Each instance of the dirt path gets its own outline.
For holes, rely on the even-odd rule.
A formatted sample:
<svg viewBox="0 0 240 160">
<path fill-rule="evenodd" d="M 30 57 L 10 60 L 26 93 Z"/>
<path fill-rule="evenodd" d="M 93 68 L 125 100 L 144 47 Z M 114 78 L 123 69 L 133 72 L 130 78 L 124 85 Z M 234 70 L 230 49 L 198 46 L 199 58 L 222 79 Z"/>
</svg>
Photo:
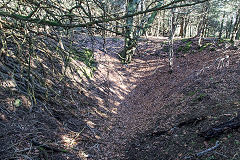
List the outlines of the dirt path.
<svg viewBox="0 0 240 160">
<path fill-rule="evenodd" d="M 153 160 L 158 159 L 171 160 L 182 159 L 197 152 L 213 146 L 217 139 L 206 141 L 197 134 L 212 125 L 233 118 L 240 109 L 240 55 L 238 50 L 227 49 L 226 44 L 222 44 L 200 50 L 195 42 L 191 43 L 191 48 L 185 54 L 182 49 L 190 42 L 176 41 L 175 46 L 176 55 L 174 72 L 169 74 L 167 65 L 167 43 L 159 39 L 151 39 L 142 41 L 138 48 L 138 53 L 131 64 L 125 66 L 119 62 L 117 54 L 123 45 L 122 39 L 107 39 L 105 51 L 102 47 L 103 41 L 99 36 L 94 45 L 98 69 L 92 79 L 85 79 L 81 76 L 69 77 L 69 83 L 58 83 L 58 89 L 61 94 L 59 103 L 54 101 L 38 104 L 30 113 L 24 100 L 24 96 L 17 93 L 13 94 L 6 90 L 0 91 L 0 123 L 1 127 L 0 142 L 0 153 L 3 159 L 23 159 L 27 156 L 33 159 L 45 158 L 52 159 L 80 159 L 87 160 L 112 159 Z M 224 155 L 214 154 L 209 154 L 200 159 L 214 158 L 219 160 L 224 159 L 240 159 L 239 149 L 240 139 L 239 133 L 233 132 L 220 136 L 221 145 L 217 151 Z M 176 125 L 186 120 L 202 116 L 206 117 L 204 121 L 176 129 Z M 67 153 L 57 152 L 50 150 L 42 151 L 32 141 L 37 141 L 41 144 L 66 149 Z M 86 42 L 86 48 L 92 44 L 87 38 L 80 35 L 76 40 Z M 12 103 L 17 98 L 24 102 L 23 106 L 15 107 Z M 169 129 L 173 129 L 162 135 L 154 134 Z M 225 66 L 219 66 L 222 59 Z M 229 67 L 225 64 L 229 59 Z M 231 58 L 225 59 L 227 54 Z M 73 82 L 73 78 L 77 80 Z"/>
<path fill-rule="evenodd" d="M 111 83 L 109 99 L 110 105 L 114 106 L 114 114 L 106 124 L 110 130 L 102 135 L 104 144 L 101 148 L 102 159 L 131 159 L 134 153 L 129 146 L 133 139 L 139 139 L 139 135 L 145 134 L 153 129 L 168 129 L 177 124 L 179 119 L 183 120 L 185 115 L 187 117 L 201 116 L 207 112 L 202 111 L 202 113 L 197 112 L 197 107 L 186 105 L 185 106 L 179 105 L 179 101 L 184 97 L 183 93 L 185 88 L 198 79 L 201 79 L 200 74 L 203 69 L 215 64 L 216 59 L 225 56 L 217 52 L 211 52 L 211 55 L 207 52 L 202 52 L 181 57 L 176 59 L 174 73 L 169 75 L 168 71 L 166 57 L 156 56 L 155 52 L 159 52 L 158 46 L 162 41 L 155 41 L 146 46 L 146 49 L 143 48 L 139 51 L 143 53 L 141 57 L 135 57 L 134 62 L 128 66 L 119 65 L 116 61 L 110 70 L 118 70 L 118 75 L 114 71 L 109 74 L 109 80 Z M 153 53 L 152 55 L 147 54 L 144 56 L 144 52 Z M 212 71 L 216 69 L 216 66 L 212 66 Z M 148 157 L 152 155 L 144 155 Z M 156 159 L 153 156 L 152 159 Z"/>
</svg>

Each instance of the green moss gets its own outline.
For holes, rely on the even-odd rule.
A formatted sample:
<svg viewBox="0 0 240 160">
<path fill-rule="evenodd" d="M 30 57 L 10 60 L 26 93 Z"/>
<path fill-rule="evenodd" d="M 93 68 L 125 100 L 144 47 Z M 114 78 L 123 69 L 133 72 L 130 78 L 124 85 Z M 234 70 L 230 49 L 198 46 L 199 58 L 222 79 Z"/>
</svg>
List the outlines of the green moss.
<svg viewBox="0 0 240 160">
<path fill-rule="evenodd" d="M 217 140 L 215 139 L 217 138 L 211 138 L 210 141 L 212 144 L 215 144 Z"/>
<path fill-rule="evenodd" d="M 232 136 L 231 132 L 230 134 L 227 135 L 228 138 L 231 138 Z"/>
<path fill-rule="evenodd" d="M 81 70 L 86 77 L 89 78 L 93 76 L 93 73 L 96 69 L 96 62 L 94 58 L 94 52 L 89 49 L 85 49 L 81 51 L 80 52 L 76 50 L 72 50 L 71 53 L 72 53 L 72 57 L 75 61 L 76 60 L 83 62 L 86 66 L 88 68 L 81 68 Z"/>
<path fill-rule="evenodd" d="M 207 43 L 203 45 L 200 49 L 200 51 L 202 51 L 207 48 L 207 47 L 212 45 L 212 43 Z"/>
<path fill-rule="evenodd" d="M 212 154 L 212 156 L 206 158 L 205 160 L 215 160 L 215 158 Z"/>
<path fill-rule="evenodd" d="M 188 41 L 190 42 L 187 42 L 184 48 L 184 51 L 189 51 L 189 50 L 191 47 L 192 41 Z"/>
<path fill-rule="evenodd" d="M 238 145 L 240 145 L 240 141 L 239 140 L 235 140 L 235 144 Z"/>
<path fill-rule="evenodd" d="M 207 94 L 203 93 L 199 94 L 195 99 L 194 97 L 193 102 L 198 102 L 202 101 L 206 96 L 207 98 Z"/>
<path fill-rule="evenodd" d="M 22 105 L 22 101 L 20 99 L 16 99 L 13 104 L 14 104 L 15 107 L 18 107 Z"/>
<path fill-rule="evenodd" d="M 187 96 L 192 96 L 196 94 L 196 92 L 195 91 L 191 91 L 187 93 Z"/>
<path fill-rule="evenodd" d="M 89 49 L 84 49 L 84 50 L 80 52 L 75 50 L 72 50 L 73 55 L 73 59 L 76 60 L 82 61 L 87 67 L 91 68 L 95 68 L 96 64 L 96 62 L 94 58 L 94 53 Z"/>
<path fill-rule="evenodd" d="M 177 50 L 177 52 L 182 52 L 183 50 L 183 46 L 180 46 Z"/>
<path fill-rule="evenodd" d="M 219 38 L 218 43 L 220 43 L 220 44 L 225 42 L 225 40 L 224 39 L 220 39 Z"/>
<path fill-rule="evenodd" d="M 216 51 L 216 48 L 212 47 L 208 50 L 212 51 Z"/>
<path fill-rule="evenodd" d="M 185 38 L 185 39 L 180 40 L 183 42 L 186 42 L 190 39 Z"/>
<path fill-rule="evenodd" d="M 188 42 L 184 45 L 180 46 L 177 50 L 179 52 L 184 52 L 185 53 L 189 51 L 191 47 L 193 42 L 191 41 Z"/>
</svg>

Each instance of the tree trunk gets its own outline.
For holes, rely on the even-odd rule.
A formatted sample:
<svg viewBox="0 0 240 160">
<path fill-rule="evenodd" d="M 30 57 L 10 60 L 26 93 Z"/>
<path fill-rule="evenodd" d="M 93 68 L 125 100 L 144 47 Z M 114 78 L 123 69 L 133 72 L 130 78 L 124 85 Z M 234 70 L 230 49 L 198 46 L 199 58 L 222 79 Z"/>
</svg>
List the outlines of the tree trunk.
<svg viewBox="0 0 240 160">
<path fill-rule="evenodd" d="M 160 36 L 160 32 L 161 22 L 161 15 L 159 15 L 157 19 L 158 19 L 157 28 L 157 35 L 155 36 L 159 37 Z"/>
<path fill-rule="evenodd" d="M 189 21 L 189 18 L 185 18 L 185 20 L 183 32 L 183 38 L 185 38 L 187 33 L 187 29 Z"/>
<path fill-rule="evenodd" d="M 116 21 L 115 32 L 116 32 L 116 36 L 118 36 L 118 34 L 117 34 L 119 29 L 118 25 L 119 25 L 118 21 Z"/>
<path fill-rule="evenodd" d="M 230 23 L 230 25 L 227 38 L 230 38 L 231 36 L 232 31 L 233 27 L 233 16 Z"/>
<path fill-rule="evenodd" d="M 166 10 L 164 10 L 163 13 L 163 17 L 162 22 L 163 20 L 162 25 L 162 34 L 164 38 L 165 35 L 165 17 L 166 13 L 165 15 Z"/>
<path fill-rule="evenodd" d="M 206 31 L 206 37 L 209 37 L 209 27 Z"/>
<path fill-rule="evenodd" d="M 240 22 L 240 10 L 239 8 L 237 14 L 233 29 L 231 37 L 231 42 L 233 42 L 233 44 L 236 39 L 237 33 L 239 28 Z"/>
<path fill-rule="evenodd" d="M 231 34 L 233 26 L 233 16 L 230 22 L 230 25 L 228 31 L 227 38 L 230 38 L 231 36 Z"/>
<path fill-rule="evenodd" d="M 202 42 L 203 33 L 204 29 L 205 18 L 205 16 L 203 20 L 201 25 L 200 23 L 201 26 L 198 32 L 199 38 L 198 44 L 200 48 L 202 46 L 201 42 Z"/>
<path fill-rule="evenodd" d="M 174 12 L 175 12 L 175 9 L 172 9 L 171 11 L 170 26 L 169 44 L 169 73 L 172 73 L 173 72 L 174 60 L 174 52 L 173 48 L 174 42 L 174 38 L 176 27 L 177 16 L 176 16 Z"/>
<path fill-rule="evenodd" d="M 135 43 L 133 39 L 133 27 L 134 17 L 128 17 L 126 20 L 125 34 L 126 36 L 125 41 L 125 45 L 124 50 L 120 53 L 120 57 L 123 63 L 127 63 L 131 62 L 132 55 L 133 55 L 135 51 L 135 47 L 134 43 Z M 127 14 L 132 14 L 136 11 L 137 7 L 138 1 L 132 0 L 128 0 L 126 9 Z"/>
<path fill-rule="evenodd" d="M 206 37 L 207 30 L 208 28 L 207 27 L 207 23 L 206 21 L 204 26 L 203 33 L 203 37 Z"/>
<path fill-rule="evenodd" d="M 155 36 L 155 28 L 151 27 L 151 36 Z"/>
<path fill-rule="evenodd" d="M 203 7 L 203 11 L 204 13 L 202 19 L 202 20 L 199 25 L 197 36 L 199 36 L 199 42 L 198 40 L 199 47 L 203 46 L 201 44 L 204 28 L 205 29 L 207 21 L 207 16 L 209 7 L 209 3 L 206 3 Z"/>
<path fill-rule="evenodd" d="M 152 12 L 150 17 L 146 20 L 143 19 L 146 19 L 146 13 L 144 16 L 139 28 L 137 28 L 137 30 L 133 32 L 133 17 L 131 17 L 127 18 L 126 23 L 126 31 L 125 35 L 126 35 L 125 41 L 125 45 L 124 50 L 119 53 L 120 57 L 123 63 L 130 63 L 131 61 L 132 56 L 135 52 L 137 40 L 138 40 L 140 36 L 147 34 L 148 29 L 152 26 L 151 25 L 154 21 L 158 12 L 159 11 L 156 11 Z M 127 13 L 129 14 L 134 13 L 135 10 L 136 12 L 136 6 L 137 8 L 138 1 L 134 0 L 128 0 Z M 162 5 L 162 4 L 163 3 L 159 2 L 156 7 L 158 7 Z"/>
<path fill-rule="evenodd" d="M 240 36 L 240 28 L 239 28 L 237 33 L 236 40 L 239 40 Z"/>
<path fill-rule="evenodd" d="M 219 35 L 219 37 L 217 38 L 221 39 L 222 38 L 222 34 L 223 30 L 224 20 L 226 13 L 224 11 L 223 17 L 221 23 Z"/>
<path fill-rule="evenodd" d="M 183 38 L 183 34 L 184 26 L 184 17 L 181 17 L 180 30 L 179 36 Z"/>
<path fill-rule="evenodd" d="M 192 25 L 190 25 L 189 28 L 189 36 L 192 37 Z"/>
</svg>

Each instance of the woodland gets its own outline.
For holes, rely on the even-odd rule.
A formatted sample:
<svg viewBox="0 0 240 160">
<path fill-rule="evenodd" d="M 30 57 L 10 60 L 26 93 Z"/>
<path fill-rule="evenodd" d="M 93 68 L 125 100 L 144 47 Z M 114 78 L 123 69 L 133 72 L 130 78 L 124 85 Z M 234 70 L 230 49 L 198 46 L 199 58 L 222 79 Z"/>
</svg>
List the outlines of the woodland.
<svg viewBox="0 0 240 160">
<path fill-rule="evenodd" d="M 240 160 L 240 0 L 235 0 L 0 0 L 0 160 L 129 160 Z"/>
</svg>

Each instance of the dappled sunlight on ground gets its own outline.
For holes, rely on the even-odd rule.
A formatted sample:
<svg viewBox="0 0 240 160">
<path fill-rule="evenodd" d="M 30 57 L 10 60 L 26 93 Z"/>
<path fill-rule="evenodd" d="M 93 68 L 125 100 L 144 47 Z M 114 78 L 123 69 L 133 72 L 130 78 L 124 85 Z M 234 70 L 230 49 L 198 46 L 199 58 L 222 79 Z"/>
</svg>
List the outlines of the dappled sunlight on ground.
<svg viewBox="0 0 240 160">
<path fill-rule="evenodd" d="M 69 67 L 66 71 L 67 78 L 56 75 L 60 80 L 55 84 L 50 78 L 46 78 L 56 89 L 58 96 L 52 97 L 52 101 L 41 101 L 38 106 L 31 108 L 32 104 L 23 94 L 16 94 L 12 91 L 0 92 L 1 105 L 5 107 L 0 107 L 0 123 L 1 129 L 0 138 L 4 135 L 8 135 L 12 140 L 11 142 L 6 139 L 0 139 L 0 145 L 4 144 L 7 148 L 0 147 L 0 152 L 9 155 L 9 153 L 17 151 L 16 155 L 20 157 L 24 146 L 31 157 L 45 156 L 46 153 L 56 159 L 115 159 L 126 156 L 133 156 L 124 151 L 131 143 L 135 143 L 135 138 L 151 129 L 157 129 L 161 128 L 168 129 L 172 127 L 180 118 L 187 114 L 198 113 L 196 101 L 202 100 L 199 107 L 203 113 L 207 112 L 207 103 L 213 105 L 217 99 L 211 102 L 211 96 L 206 96 L 208 93 L 208 88 L 217 87 L 218 79 L 206 79 L 206 84 L 200 80 L 206 78 L 208 73 L 214 74 L 219 73 L 224 77 L 224 72 L 229 72 L 225 66 L 216 70 L 219 63 L 216 59 L 225 57 L 225 54 L 229 54 L 230 66 L 237 66 L 237 59 L 239 53 L 229 53 L 232 51 L 227 51 L 223 53 L 214 52 L 208 53 L 204 52 L 197 54 L 187 54 L 179 53 L 179 57 L 175 59 L 175 66 L 173 74 L 169 74 L 168 69 L 168 58 L 164 49 L 165 44 L 162 39 L 150 40 L 146 42 L 142 41 L 138 49 L 137 55 L 134 55 L 133 62 L 129 64 L 123 64 L 119 61 L 117 53 L 123 48 L 123 39 L 112 40 L 111 38 L 106 40 L 106 52 L 103 52 L 103 39 L 96 37 L 94 46 L 97 65 L 97 69 L 94 73 L 94 77 L 84 77 L 82 71 L 72 72 Z M 204 94 L 193 87 L 195 86 L 189 86 L 193 81 L 206 87 Z M 85 37 L 77 37 L 76 45 L 82 41 L 86 42 L 85 47 L 91 48 L 90 40 Z M 172 150 L 170 141 L 162 140 L 160 149 L 164 150 L 164 155 L 168 154 L 163 145 L 169 145 Z M 72 62 L 73 68 L 79 69 L 83 64 L 74 59 Z M 48 150 L 46 146 L 64 149 L 59 151 Z M 33 146 L 32 140 L 37 140 L 40 144 Z M 61 66 L 55 73 L 64 70 Z M 216 97 L 217 93 L 214 93 L 210 90 L 211 95 Z M 240 106 L 237 101 L 232 104 Z M 183 44 L 176 44 L 175 51 L 178 46 Z M 178 138 L 169 138 L 173 141 Z M 238 81 L 234 76 L 232 80 Z M 40 146 L 45 146 L 42 151 Z M 7 80 L 3 83 L 7 85 Z M 196 99 L 191 99 L 194 95 Z M 136 149 L 131 152 L 135 153 Z"/>
<path fill-rule="evenodd" d="M 63 134 L 62 139 L 64 143 L 64 146 L 67 148 L 71 148 L 76 146 L 76 142 L 74 138 L 66 137 L 68 136 L 64 135 Z"/>
<path fill-rule="evenodd" d="M 81 83 L 86 87 L 82 89 L 87 97 L 91 97 L 94 102 L 88 108 L 86 112 L 87 118 L 85 118 L 84 122 L 87 127 L 87 129 L 95 139 L 93 141 L 92 152 L 85 151 L 85 153 L 91 155 L 93 150 L 101 157 L 97 157 L 100 159 L 109 154 L 108 152 L 113 152 L 110 150 L 106 151 L 107 146 L 113 142 L 112 138 L 109 137 L 111 132 L 116 129 L 115 124 L 118 116 L 122 116 L 122 113 L 124 113 L 124 107 L 129 107 L 123 105 L 128 97 L 133 94 L 134 89 L 144 81 L 148 77 L 150 77 L 161 70 L 163 71 L 168 68 L 164 68 L 168 62 L 161 57 L 155 56 L 144 56 L 145 49 L 143 48 L 139 51 L 138 55 L 135 56 L 132 63 L 128 64 L 123 64 L 119 61 L 117 53 L 122 49 L 123 45 L 123 41 L 120 39 L 114 42 L 110 39 L 107 39 L 106 44 L 107 51 L 103 53 L 102 43 L 104 42 L 99 38 L 97 38 L 97 42 L 95 48 L 95 55 L 97 63 L 97 69 L 94 74 L 94 77 L 90 79 L 85 78 L 81 78 Z M 126 120 L 136 115 L 132 115 L 126 114 L 129 116 L 124 116 Z M 100 146 L 94 147 L 96 143 Z M 144 97 L 134 97 L 142 99 Z M 118 113 L 121 112 L 121 115 Z"/>
</svg>

